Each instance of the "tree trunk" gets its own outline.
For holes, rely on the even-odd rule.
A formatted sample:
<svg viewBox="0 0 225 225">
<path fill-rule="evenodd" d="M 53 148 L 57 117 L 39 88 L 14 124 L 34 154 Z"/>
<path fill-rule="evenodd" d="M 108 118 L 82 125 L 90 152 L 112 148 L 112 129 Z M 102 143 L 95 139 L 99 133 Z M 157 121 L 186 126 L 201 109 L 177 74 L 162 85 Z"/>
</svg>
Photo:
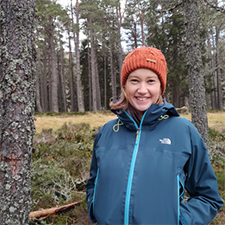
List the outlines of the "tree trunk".
<svg viewBox="0 0 225 225">
<path fill-rule="evenodd" d="M 80 57 L 79 40 L 79 4 L 78 0 L 76 2 L 76 22 L 77 28 L 75 33 L 74 29 L 73 14 L 72 4 L 72 0 L 71 1 L 71 5 L 72 23 L 74 39 L 75 48 L 76 58 L 76 69 L 77 93 L 78 111 L 80 112 L 84 112 L 84 106 L 83 93 L 81 81 L 80 68 Z"/>
<path fill-rule="evenodd" d="M 113 51 L 112 48 L 113 50 L 112 44 L 110 44 L 110 64 L 111 76 L 111 80 L 112 96 L 112 100 L 115 101 L 117 96 L 115 95 L 117 95 L 116 92 L 116 84 L 115 80 L 116 81 L 115 77 L 114 68 Z"/>
<path fill-rule="evenodd" d="M 140 12 L 139 17 L 140 17 L 141 31 L 142 47 L 143 45 L 144 47 L 144 21 L 143 14 L 144 13 Z"/>
<path fill-rule="evenodd" d="M 210 60 L 208 66 L 207 64 L 206 71 L 207 69 L 206 73 L 212 74 L 210 81 L 211 85 L 209 86 L 211 86 L 210 95 L 210 101 L 211 105 L 210 103 L 212 109 L 216 108 L 215 107 L 214 100 L 213 96 L 214 98 L 214 90 L 213 90 L 215 87 L 213 78 L 214 74 L 215 73 L 211 70 L 215 67 L 214 64 L 214 59 L 212 55 L 212 49 L 211 45 L 210 36 L 209 32 L 207 30 L 207 45 L 208 59 Z"/>
<path fill-rule="evenodd" d="M 198 9 L 198 5 L 199 1 L 197 0 L 183 0 L 183 6 L 185 22 L 186 36 L 187 60 L 189 79 L 190 104 L 192 116 L 192 121 L 202 136 L 208 148 L 210 154 L 209 136 L 208 131 L 208 122 L 206 106 L 205 88 L 204 84 L 203 69 L 200 46 L 199 23 Z"/>
<path fill-rule="evenodd" d="M 95 55 L 94 50 L 95 52 L 94 45 L 94 38 L 92 32 L 92 28 L 90 31 L 91 47 L 91 72 L 92 88 L 92 99 L 93 111 L 97 111 L 97 91 L 96 82 L 95 71 L 96 73 L 95 66 Z"/>
<path fill-rule="evenodd" d="M 41 105 L 41 100 L 40 89 L 40 85 L 41 69 L 40 54 L 40 49 L 38 48 L 35 50 L 37 51 L 37 55 L 36 70 L 37 70 L 36 73 L 36 104 L 38 112 L 43 112 Z"/>
<path fill-rule="evenodd" d="M 219 34 L 220 32 L 217 26 L 216 29 L 216 67 L 217 83 L 217 97 L 218 95 L 217 101 L 218 109 L 221 110 L 223 109 L 223 100 L 222 91 L 221 76 L 220 61 L 220 57 L 219 40 Z"/>
<path fill-rule="evenodd" d="M 33 143 L 33 137 L 35 130 L 33 119 L 35 100 L 35 64 L 34 60 L 35 56 L 34 33 L 35 25 L 34 21 L 35 15 L 35 0 L 20 1 L 0 0 L 0 82 L 0 173 L 0 225 L 29 225 L 29 216 L 31 205 L 31 166 Z"/>
<path fill-rule="evenodd" d="M 96 51 L 94 47 L 94 57 L 95 63 L 94 61 L 95 69 L 95 75 L 96 87 L 97 93 L 96 91 L 97 97 L 97 110 L 100 111 L 101 109 L 101 101 L 100 86 L 99 77 L 98 66 L 96 54 Z"/>
<path fill-rule="evenodd" d="M 60 111 L 58 109 L 58 78 L 56 62 L 56 59 L 55 44 L 53 39 L 54 35 L 53 37 L 54 32 L 54 28 L 52 23 L 50 23 L 50 43 L 51 61 L 51 71 L 52 77 L 51 81 L 52 85 L 52 111 L 56 112 Z M 52 21 L 52 17 L 50 15 L 50 17 Z"/>
<path fill-rule="evenodd" d="M 89 40 L 88 42 L 88 76 L 89 80 L 88 78 L 89 82 L 89 111 L 92 111 L 93 110 L 92 103 L 92 80 L 91 65 L 91 56 L 89 44 Z"/>
<path fill-rule="evenodd" d="M 60 56 L 61 66 L 61 70 L 60 74 L 62 85 L 61 83 L 62 87 L 62 93 L 63 107 L 63 111 L 66 112 L 67 112 L 67 108 L 66 95 L 66 86 L 65 81 L 64 66 L 64 51 L 62 42 L 59 44 L 61 45 Z"/>
<path fill-rule="evenodd" d="M 70 81 L 70 89 L 71 105 L 71 112 L 74 112 L 75 110 L 75 104 L 74 89 L 74 82 L 73 67 L 73 61 L 71 47 L 71 37 L 69 36 L 69 65 Z M 68 30 L 68 35 L 69 35 L 69 31 Z"/>
<path fill-rule="evenodd" d="M 138 47 L 137 38 L 137 25 L 135 21 L 134 23 L 134 28 L 133 32 L 134 42 L 134 47 L 137 48 Z"/>
<path fill-rule="evenodd" d="M 48 110 L 46 111 L 53 111 L 52 106 L 52 78 L 51 63 L 51 53 L 49 49 L 48 54 L 48 68 L 47 66 L 48 72 Z"/>
<path fill-rule="evenodd" d="M 104 53 L 104 108 L 106 111 L 107 107 L 107 79 L 106 81 L 107 77 L 106 64 L 106 53 Z"/>
<path fill-rule="evenodd" d="M 216 58 L 215 54 L 216 55 L 214 51 L 213 57 L 212 60 L 213 58 L 213 63 L 212 67 L 213 71 L 212 81 L 214 89 L 213 94 L 214 109 L 217 109 L 218 108 L 217 93 L 217 89 L 216 85 L 217 87 L 216 76 Z M 212 37 L 213 50 L 214 49 L 216 49 L 215 39 Z"/>
<path fill-rule="evenodd" d="M 44 98 L 43 99 L 43 103 L 42 107 L 44 108 L 44 112 L 47 112 L 48 110 L 48 95 L 47 80 L 47 59 L 46 55 L 47 57 L 47 52 L 46 47 L 47 47 L 45 44 L 44 49 L 43 64 L 43 94 Z"/>
<path fill-rule="evenodd" d="M 119 8 L 117 7 L 116 11 L 118 20 L 117 19 L 118 27 L 118 33 L 119 37 L 118 40 L 118 49 L 119 65 L 119 74 L 121 73 L 123 61 L 122 54 L 121 38 L 121 30 L 122 18 L 123 20 L 121 13 L 120 1 L 118 0 Z"/>
</svg>

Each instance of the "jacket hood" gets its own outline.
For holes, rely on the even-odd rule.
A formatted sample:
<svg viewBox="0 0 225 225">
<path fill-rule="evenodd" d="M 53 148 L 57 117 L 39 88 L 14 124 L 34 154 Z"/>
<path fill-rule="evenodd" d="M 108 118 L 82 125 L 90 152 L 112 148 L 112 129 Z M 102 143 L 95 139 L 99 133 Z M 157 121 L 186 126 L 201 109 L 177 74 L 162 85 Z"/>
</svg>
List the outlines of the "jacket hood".
<svg viewBox="0 0 225 225">
<path fill-rule="evenodd" d="M 163 119 L 165 115 L 168 115 L 169 117 L 174 116 L 180 116 L 176 109 L 175 108 L 172 104 L 168 103 L 164 100 L 164 103 L 159 105 L 157 104 L 152 104 L 145 112 L 142 118 L 140 125 L 142 126 L 149 125 L 159 122 Z M 110 110 L 117 115 L 119 119 L 128 129 L 132 130 L 136 130 L 138 129 L 138 125 L 128 113 L 126 110 L 125 110 L 119 109 L 121 110 Z"/>
</svg>

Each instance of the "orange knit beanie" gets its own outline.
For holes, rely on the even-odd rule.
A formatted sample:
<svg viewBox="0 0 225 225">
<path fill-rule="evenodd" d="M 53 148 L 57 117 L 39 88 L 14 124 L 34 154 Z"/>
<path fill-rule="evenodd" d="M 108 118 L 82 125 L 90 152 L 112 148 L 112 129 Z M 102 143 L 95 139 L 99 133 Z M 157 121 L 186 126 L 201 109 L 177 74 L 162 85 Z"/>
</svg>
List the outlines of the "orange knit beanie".
<svg viewBox="0 0 225 225">
<path fill-rule="evenodd" d="M 158 76 L 161 83 L 162 89 L 162 94 L 164 93 L 166 88 L 167 72 L 167 64 L 164 56 L 161 51 L 155 48 L 151 47 L 139 47 L 134 50 L 127 55 L 123 63 L 121 74 L 121 83 L 122 87 L 124 86 L 128 77 L 130 73 L 137 69 L 144 68 L 148 69 L 156 73 Z"/>
</svg>

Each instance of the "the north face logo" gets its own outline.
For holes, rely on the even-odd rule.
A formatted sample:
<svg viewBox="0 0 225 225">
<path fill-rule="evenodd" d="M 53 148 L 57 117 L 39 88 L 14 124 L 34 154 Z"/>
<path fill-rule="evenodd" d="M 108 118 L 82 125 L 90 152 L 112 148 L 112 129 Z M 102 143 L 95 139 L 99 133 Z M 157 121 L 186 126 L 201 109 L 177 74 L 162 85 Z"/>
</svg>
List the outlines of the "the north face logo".
<svg viewBox="0 0 225 225">
<path fill-rule="evenodd" d="M 162 144 L 166 144 L 171 145 L 171 140 L 168 138 L 162 138 L 164 139 L 159 139 L 159 140 Z"/>
</svg>

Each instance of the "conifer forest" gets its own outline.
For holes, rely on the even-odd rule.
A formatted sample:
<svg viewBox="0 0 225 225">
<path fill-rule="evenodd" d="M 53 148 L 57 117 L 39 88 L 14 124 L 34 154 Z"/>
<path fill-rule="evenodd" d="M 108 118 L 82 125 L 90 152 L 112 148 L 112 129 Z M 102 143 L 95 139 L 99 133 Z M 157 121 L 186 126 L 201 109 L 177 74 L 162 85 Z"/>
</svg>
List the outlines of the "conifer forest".
<svg viewBox="0 0 225 225">
<path fill-rule="evenodd" d="M 225 27 L 224 23 L 225 19 L 224 1 L 212 0 L 190 1 L 167 0 L 155 1 L 130 0 L 118 1 L 114 0 L 100 1 L 78 0 L 68 1 L 68 6 L 61 6 L 58 1 L 48 0 L 36 0 L 36 22 L 35 41 L 37 53 L 36 66 L 37 70 L 36 95 L 36 111 L 41 112 L 52 111 L 56 112 L 93 111 L 100 111 L 104 109 L 109 109 L 109 100 L 118 98 L 120 94 L 120 72 L 123 60 L 127 53 L 139 46 L 151 46 L 159 48 L 165 56 L 168 64 L 168 80 L 166 92 L 164 98 L 176 107 L 188 106 L 190 103 L 188 65 L 189 57 L 197 62 L 192 54 L 188 54 L 188 45 L 194 40 L 197 44 L 196 49 L 200 51 L 200 64 L 201 69 L 198 73 L 198 78 L 203 76 L 207 108 L 223 110 L 225 97 L 225 43 Z M 188 33 L 186 26 L 188 22 L 185 11 L 185 2 L 196 5 L 198 16 L 195 22 L 195 28 L 199 34 Z M 190 19 L 196 14 L 192 13 Z"/>
<path fill-rule="evenodd" d="M 180 113 L 193 122 L 205 141 L 212 165 L 217 177 L 220 195 L 225 201 L 225 0 L 16 0 L 0 0 L 0 225 L 42 225 L 90 224 L 85 199 L 85 184 L 88 178 L 94 139 L 101 126 L 113 116 L 110 110 L 109 103 L 120 98 L 121 89 L 120 80 L 120 73 L 125 56 L 134 49 L 141 46 L 151 46 L 160 49 L 166 58 L 168 69 L 166 90 L 162 98 L 171 103 L 179 110 L 186 109 Z M 225 207 L 224 205 L 210 225 L 225 225 Z M 65 122 L 59 125 L 59 121 Z"/>
</svg>

